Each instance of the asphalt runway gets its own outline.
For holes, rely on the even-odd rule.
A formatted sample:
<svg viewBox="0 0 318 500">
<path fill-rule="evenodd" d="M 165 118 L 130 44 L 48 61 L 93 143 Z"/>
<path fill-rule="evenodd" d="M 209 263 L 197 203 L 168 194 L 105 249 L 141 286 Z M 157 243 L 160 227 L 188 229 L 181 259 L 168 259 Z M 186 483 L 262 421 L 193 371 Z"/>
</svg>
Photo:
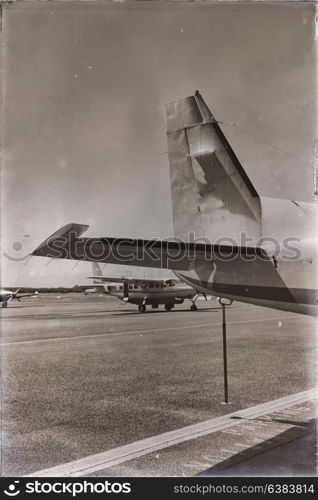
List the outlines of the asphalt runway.
<svg viewBox="0 0 318 500">
<path fill-rule="evenodd" d="M 198 302 L 199 311 L 189 312 L 190 302 L 177 306 L 173 312 L 149 309 L 145 314 L 140 314 L 133 305 L 119 306 L 117 299 L 96 295 L 66 294 L 59 298 L 54 294 L 41 294 L 36 298 L 26 298 L 19 303 L 13 300 L 1 313 L 2 339 L 2 472 L 4 476 L 23 475 L 75 461 L 156 436 L 311 389 L 316 385 L 316 319 L 309 317 L 235 302 L 227 311 L 228 331 L 229 405 L 223 404 L 223 372 L 221 311 L 216 301 Z M 200 473 L 216 463 L 224 442 L 216 433 L 177 445 L 169 457 L 161 463 L 157 453 L 153 461 L 144 458 L 134 462 L 131 468 L 110 469 L 108 473 L 143 475 L 175 473 L 189 475 Z M 196 466 L 189 467 L 190 455 L 197 455 L 199 443 L 210 448 L 211 461 L 196 458 Z M 309 405 L 293 407 L 299 419 L 301 412 L 305 425 L 313 419 L 313 408 Z M 252 466 L 262 474 L 263 461 L 259 457 Z M 263 442 L 270 433 L 263 434 L 257 429 L 256 443 Z M 279 420 L 293 422 L 290 415 Z M 245 433 L 244 426 L 233 432 Z M 244 443 L 245 449 L 253 445 Z"/>
</svg>

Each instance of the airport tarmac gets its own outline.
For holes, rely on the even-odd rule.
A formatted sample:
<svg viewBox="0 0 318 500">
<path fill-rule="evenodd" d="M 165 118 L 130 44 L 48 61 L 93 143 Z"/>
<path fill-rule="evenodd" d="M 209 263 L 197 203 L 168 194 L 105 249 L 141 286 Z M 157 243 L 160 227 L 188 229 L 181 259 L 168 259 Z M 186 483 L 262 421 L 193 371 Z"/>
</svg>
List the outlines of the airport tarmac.
<svg viewBox="0 0 318 500">
<path fill-rule="evenodd" d="M 95 294 L 85 296 L 81 294 L 41 294 L 37 297 L 10 302 L 7 309 L 1 309 L 2 343 L 2 472 L 3 476 L 24 475 L 49 470 L 52 475 L 56 467 L 67 475 L 142 475 L 249 474 L 295 473 L 298 469 L 300 475 L 312 474 L 315 469 L 316 412 L 315 396 L 311 390 L 316 385 L 316 320 L 310 317 L 235 302 L 227 311 L 229 387 L 230 405 L 223 404 L 223 372 L 221 311 L 216 301 L 198 302 L 199 311 L 191 313 L 189 300 L 168 313 L 161 309 L 140 314 L 133 305 L 120 306 L 116 299 Z"/>
</svg>

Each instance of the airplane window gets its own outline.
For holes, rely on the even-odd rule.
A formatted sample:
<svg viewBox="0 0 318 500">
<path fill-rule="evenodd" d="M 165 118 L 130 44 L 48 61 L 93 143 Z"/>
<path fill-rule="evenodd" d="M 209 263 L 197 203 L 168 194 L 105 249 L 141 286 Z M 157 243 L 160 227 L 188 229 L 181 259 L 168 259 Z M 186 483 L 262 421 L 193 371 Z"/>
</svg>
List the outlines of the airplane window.
<svg viewBox="0 0 318 500">
<path fill-rule="evenodd" d="M 149 288 L 153 288 L 154 286 L 154 284 L 152 282 L 150 285 L 149 283 Z"/>
<path fill-rule="evenodd" d="M 159 284 L 155 284 L 155 288 L 159 288 Z"/>
<path fill-rule="evenodd" d="M 123 286 L 120 286 L 119 289 L 122 290 L 123 290 Z"/>
<path fill-rule="evenodd" d="M 131 285 L 128 286 L 129 290 L 130 290 L 134 287 Z"/>
<path fill-rule="evenodd" d="M 138 289 L 138 285 L 135 284 L 134 287 L 134 289 Z"/>
</svg>

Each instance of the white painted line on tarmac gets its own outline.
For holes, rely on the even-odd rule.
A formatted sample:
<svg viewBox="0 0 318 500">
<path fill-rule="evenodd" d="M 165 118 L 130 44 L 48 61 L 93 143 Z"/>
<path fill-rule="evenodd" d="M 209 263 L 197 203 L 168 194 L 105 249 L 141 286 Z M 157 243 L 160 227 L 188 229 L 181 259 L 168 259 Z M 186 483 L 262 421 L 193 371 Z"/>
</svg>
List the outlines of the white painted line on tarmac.
<svg viewBox="0 0 318 500">
<path fill-rule="evenodd" d="M 1 343 L 0 346 L 7 346 L 27 344 L 49 342 L 53 342 L 67 340 L 89 339 L 93 338 L 102 337 L 109 337 L 133 334 L 147 333 L 148 332 L 153 333 L 164 332 L 174 330 L 178 330 L 194 328 L 198 328 L 222 325 L 222 322 L 217 322 L 213 323 L 203 324 L 198 324 L 160 328 L 153 329 L 153 328 L 141 330 L 132 330 L 120 332 L 108 333 L 104 333 L 88 335 L 81 335 L 62 337 L 58 337 L 39 339 L 34 339 L 11 342 Z M 227 325 L 235 324 L 248 323 L 258 322 L 271 321 L 279 320 L 281 318 L 273 317 L 268 318 L 261 318 L 246 320 L 228 321 Z M 288 320 L 299 319 L 297 318 L 288 318 Z"/>
<path fill-rule="evenodd" d="M 106 469 L 168 447 L 191 440 L 235 426 L 240 424 L 244 418 L 258 417 L 285 408 L 307 401 L 317 396 L 317 388 L 294 394 L 249 408 L 237 411 L 226 415 L 171 431 L 122 446 L 67 463 L 43 470 L 37 471 L 27 476 L 28 477 L 37 476 L 41 477 L 72 476 L 82 476 Z"/>
</svg>

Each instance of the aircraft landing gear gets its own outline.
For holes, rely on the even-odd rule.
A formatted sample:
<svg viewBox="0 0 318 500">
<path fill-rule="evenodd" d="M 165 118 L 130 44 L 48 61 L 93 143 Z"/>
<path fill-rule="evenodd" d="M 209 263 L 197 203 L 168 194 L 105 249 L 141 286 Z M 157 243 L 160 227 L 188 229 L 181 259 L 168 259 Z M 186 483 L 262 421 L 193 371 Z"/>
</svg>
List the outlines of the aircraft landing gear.
<svg viewBox="0 0 318 500">
<path fill-rule="evenodd" d="M 146 306 L 144 304 L 140 304 L 138 307 L 139 312 L 144 313 L 146 310 Z"/>
<path fill-rule="evenodd" d="M 193 303 L 190 308 L 191 311 L 197 311 L 197 306 Z"/>
<path fill-rule="evenodd" d="M 169 312 L 172 310 L 173 306 L 172 304 L 165 304 L 165 309 L 168 313 Z"/>
</svg>

